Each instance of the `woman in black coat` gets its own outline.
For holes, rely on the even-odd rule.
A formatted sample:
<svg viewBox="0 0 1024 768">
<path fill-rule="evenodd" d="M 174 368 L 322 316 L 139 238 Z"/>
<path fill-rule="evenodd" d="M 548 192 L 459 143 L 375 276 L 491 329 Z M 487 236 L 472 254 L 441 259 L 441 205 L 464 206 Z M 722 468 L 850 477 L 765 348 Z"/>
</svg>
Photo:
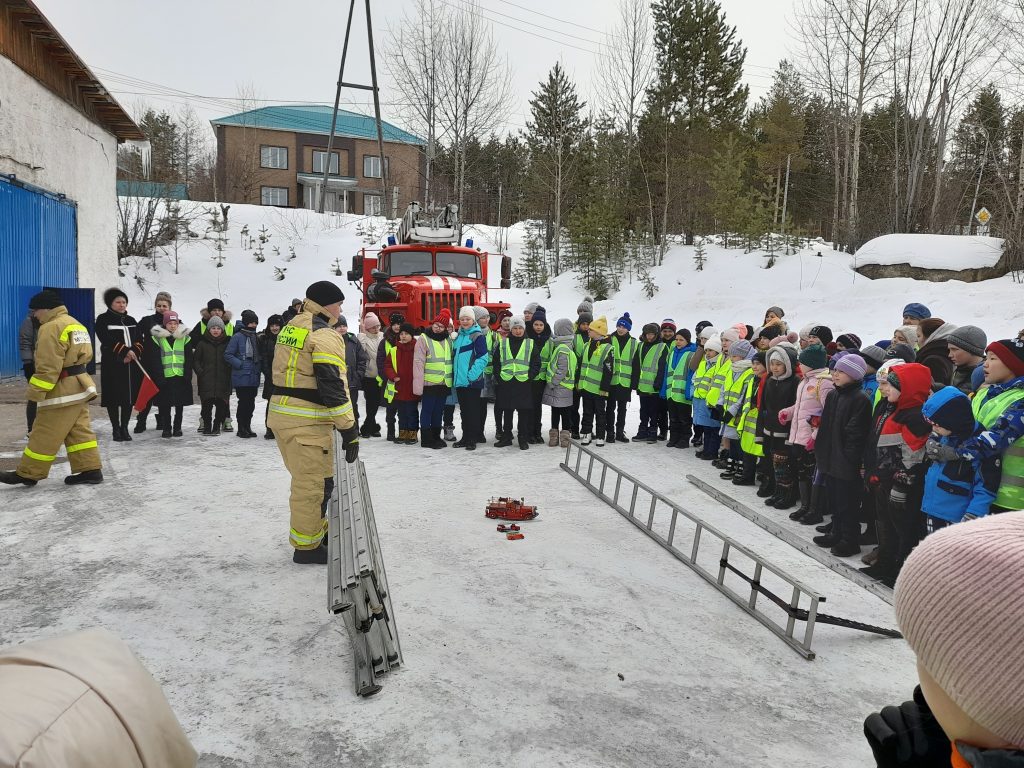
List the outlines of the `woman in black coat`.
<svg viewBox="0 0 1024 768">
<path fill-rule="evenodd" d="M 96 334 L 100 342 L 101 362 L 101 405 L 106 407 L 112 427 L 114 441 L 131 441 L 128 426 L 132 408 L 138 394 L 143 375 L 136 361 L 141 357 L 143 349 L 141 335 L 135 318 L 127 314 L 128 299 L 124 292 L 116 288 L 109 288 L 103 295 L 108 310 L 97 317 L 95 323 Z"/>
</svg>

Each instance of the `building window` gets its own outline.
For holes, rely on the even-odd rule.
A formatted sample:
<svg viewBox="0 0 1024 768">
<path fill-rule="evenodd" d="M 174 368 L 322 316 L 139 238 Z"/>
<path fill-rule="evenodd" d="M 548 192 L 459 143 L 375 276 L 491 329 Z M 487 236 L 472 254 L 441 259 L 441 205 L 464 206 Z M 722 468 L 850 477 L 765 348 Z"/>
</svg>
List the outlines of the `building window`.
<svg viewBox="0 0 1024 768">
<path fill-rule="evenodd" d="M 261 167 L 272 169 L 288 169 L 288 148 L 275 146 L 261 146 L 260 150 L 261 154 Z"/>
<path fill-rule="evenodd" d="M 326 151 L 314 150 L 312 157 L 312 173 L 323 173 L 326 155 Z M 331 156 L 330 169 L 329 173 L 335 175 L 339 174 L 339 153 L 332 151 Z"/>
<path fill-rule="evenodd" d="M 261 204 L 267 206 L 288 206 L 288 188 L 282 187 L 273 187 L 263 186 L 261 189 Z"/>
<path fill-rule="evenodd" d="M 383 215 L 383 204 L 381 195 L 369 194 L 364 193 L 363 197 L 364 209 L 364 215 L 371 216 L 379 216 Z"/>
<path fill-rule="evenodd" d="M 364 161 L 363 176 L 366 178 L 381 178 L 380 167 L 380 161 L 379 156 L 371 155 L 364 155 Z M 385 157 L 385 169 L 390 173 L 389 157 Z"/>
</svg>

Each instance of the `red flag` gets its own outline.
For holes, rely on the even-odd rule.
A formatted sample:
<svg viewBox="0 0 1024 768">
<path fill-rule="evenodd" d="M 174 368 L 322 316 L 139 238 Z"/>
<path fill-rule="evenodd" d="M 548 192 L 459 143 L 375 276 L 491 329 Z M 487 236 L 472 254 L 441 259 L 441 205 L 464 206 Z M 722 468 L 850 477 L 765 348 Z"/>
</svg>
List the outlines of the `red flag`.
<svg viewBox="0 0 1024 768">
<path fill-rule="evenodd" d="M 159 393 L 159 389 L 153 380 L 147 374 L 143 380 L 137 397 L 134 406 L 135 412 L 141 412 L 148 406 L 153 397 Z"/>
</svg>

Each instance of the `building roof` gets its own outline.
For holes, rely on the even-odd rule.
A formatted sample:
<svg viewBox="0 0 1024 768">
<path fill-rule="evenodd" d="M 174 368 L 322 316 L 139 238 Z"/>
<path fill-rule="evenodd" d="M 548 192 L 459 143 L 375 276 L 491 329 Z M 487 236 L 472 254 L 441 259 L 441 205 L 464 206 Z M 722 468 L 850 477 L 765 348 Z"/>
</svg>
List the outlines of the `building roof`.
<svg viewBox="0 0 1024 768">
<path fill-rule="evenodd" d="M 45 17 L 32 0 L 0 0 L 0 55 L 9 59 L 33 78 L 120 140 L 145 140 L 145 136 L 138 126 Z"/>
<path fill-rule="evenodd" d="M 263 107 L 212 120 L 211 125 L 236 126 L 326 135 L 330 134 L 333 106 L 312 104 L 308 105 L 284 105 Z M 339 109 L 334 135 L 364 139 L 377 140 L 376 122 L 373 117 Z M 382 122 L 384 141 L 422 145 L 426 145 L 424 140 L 387 122 Z"/>
</svg>

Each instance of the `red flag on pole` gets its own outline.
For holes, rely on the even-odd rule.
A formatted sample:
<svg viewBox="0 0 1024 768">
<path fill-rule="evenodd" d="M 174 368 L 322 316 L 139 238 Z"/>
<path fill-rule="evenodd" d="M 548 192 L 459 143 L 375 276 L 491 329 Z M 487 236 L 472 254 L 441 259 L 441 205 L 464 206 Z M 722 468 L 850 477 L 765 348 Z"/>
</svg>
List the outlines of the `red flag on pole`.
<svg viewBox="0 0 1024 768">
<path fill-rule="evenodd" d="M 136 363 L 142 371 L 144 376 L 139 392 L 134 405 L 134 411 L 140 412 L 147 408 L 152 398 L 158 394 L 160 390 L 155 383 L 142 366 L 140 362 L 136 359 Z"/>
</svg>

